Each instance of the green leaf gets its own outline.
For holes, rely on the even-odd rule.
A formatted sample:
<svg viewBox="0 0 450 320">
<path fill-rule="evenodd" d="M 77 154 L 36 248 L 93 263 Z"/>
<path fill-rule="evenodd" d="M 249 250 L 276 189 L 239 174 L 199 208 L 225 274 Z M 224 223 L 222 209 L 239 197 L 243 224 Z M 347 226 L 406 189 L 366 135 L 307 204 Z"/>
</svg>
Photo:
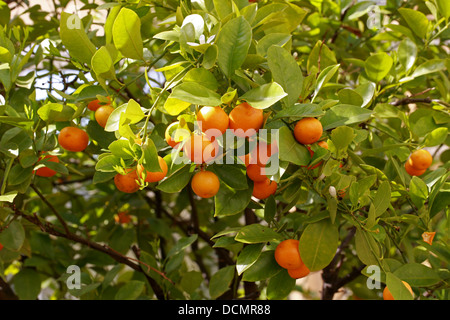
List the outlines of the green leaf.
<svg viewBox="0 0 450 320">
<path fill-rule="evenodd" d="M 6 248 L 12 251 L 19 251 L 23 244 L 25 240 L 25 232 L 24 228 L 20 222 L 15 220 L 9 224 L 8 228 L 4 229 L 0 234 L 0 243 Z"/>
<path fill-rule="evenodd" d="M 37 113 L 43 121 L 50 122 L 66 121 L 70 121 L 74 115 L 76 110 L 72 106 L 74 105 L 69 105 L 57 103 L 47 103 L 38 109 Z"/>
<path fill-rule="evenodd" d="M 448 128 L 446 127 L 442 127 L 435 129 L 429 133 L 425 136 L 424 145 L 424 146 L 428 147 L 432 147 L 437 146 L 444 143 L 446 140 L 448 136 Z"/>
<path fill-rule="evenodd" d="M 280 85 L 288 95 L 282 99 L 284 100 L 285 106 L 289 107 L 297 101 L 301 93 L 303 84 L 303 75 L 299 66 L 293 56 L 285 49 L 279 46 L 271 46 L 267 52 L 267 61 L 274 81 Z"/>
<path fill-rule="evenodd" d="M 256 50 L 258 55 L 265 57 L 268 55 L 268 51 L 272 46 L 276 46 L 280 48 L 290 41 L 291 37 L 291 35 L 290 34 L 282 33 L 269 33 L 259 40 L 256 46 Z"/>
<path fill-rule="evenodd" d="M 102 157 L 96 162 L 95 169 L 96 171 L 105 172 L 115 172 L 117 171 L 113 168 L 116 167 L 120 167 L 121 165 L 120 158 L 112 154 L 109 154 Z"/>
<path fill-rule="evenodd" d="M 91 62 L 92 68 L 97 75 L 103 78 L 108 79 L 116 79 L 115 75 L 114 62 L 108 50 L 104 45 L 93 55 Z"/>
<path fill-rule="evenodd" d="M 169 99 L 175 99 L 186 102 L 190 104 L 196 104 L 204 106 L 217 106 L 221 105 L 221 96 L 217 93 L 205 87 L 199 83 L 195 82 L 186 82 L 182 83 L 175 87 L 169 97 Z M 171 115 L 176 115 L 173 111 Z"/>
<path fill-rule="evenodd" d="M 108 148 L 114 156 L 119 157 L 117 158 L 129 159 L 133 158 L 133 154 L 134 154 L 133 150 L 131 149 L 129 140 L 121 139 L 120 140 L 116 140 L 111 143 L 108 147 Z"/>
<path fill-rule="evenodd" d="M 183 82 L 193 82 L 201 85 L 213 91 L 217 90 L 219 85 L 214 75 L 209 71 L 203 68 L 195 68 L 187 72 L 183 79 Z"/>
<path fill-rule="evenodd" d="M 308 57 L 307 64 L 307 71 L 309 75 L 313 72 L 313 68 L 319 68 L 319 59 L 320 61 L 320 67 L 322 70 L 330 66 L 337 64 L 337 60 L 333 51 L 329 49 L 329 47 L 320 40 L 318 40 L 311 51 Z"/>
<path fill-rule="evenodd" d="M 344 88 L 338 92 L 338 98 L 340 102 L 340 103 L 353 105 L 361 107 L 362 106 L 364 101 L 362 97 L 359 93 L 354 90 L 346 88 Z"/>
<path fill-rule="evenodd" d="M 240 275 L 254 264 L 261 254 L 261 252 L 264 246 L 264 244 L 251 244 L 253 245 L 248 245 L 244 247 L 237 257 L 236 268 L 238 275 Z"/>
<path fill-rule="evenodd" d="M 331 139 L 336 149 L 345 151 L 352 142 L 356 135 L 354 132 L 353 128 L 346 126 L 341 126 L 337 128 L 336 128 L 331 131 Z"/>
<path fill-rule="evenodd" d="M 214 216 L 219 217 L 233 215 L 241 212 L 247 207 L 251 200 L 252 192 L 252 186 L 244 190 L 238 190 L 232 188 L 226 184 L 221 184 L 220 188 L 214 199 L 215 203 L 215 211 Z"/>
<path fill-rule="evenodd" d="M 176 244 L 173 246 L 167 254 L 167 258 L 174 256 L 181 252 L 191 245 L 198 239 L 198 235 L 194 233 L 194 235 L 187 237 L 182 237 L 181 239 L 177 240 Z"/>
<path fill-rule="evenodd" d="M 41 290 L 41 281 L 39 273 L 32 269 L 24 268 L 15 275 L 12 281 L 14 285 L 14 290 L 18 297 L 22 300 L 36 300 Z"/>
<path fill-rule="evenodd" d="M 383 79 L 389 72 L 393 64 L 393 60 L 388 54 L 384 52 L 380 52 L 372 55 L 366 59 L 365 64 L 365 72 L 368 78 L 373 82 L 377 83 Z"/>
<path fill-rule="evenodd" d="M 298 120 L 305 117 L 314 117 L 323 116 L 324 112 L 320 106 L 321 105 L 306 103 L 308 104 L 295 104 L 291 107 L 285 108 L 275 114 L 273 118 L 274 120 L 282 118 L 291 118 L 294 120 Z"/>
<path fill-rule="evenodd" d="M 436 0 L 436 2 L 438 6 L 440 13 L 447 19 L 449 19 L 450 17 L 450 3 L 446 0 Z"/>
<path fill-rule="evenodd" d="M 417 54 L 418 50 L 416 44 L 411 40 L 412 39 L 406 38 L 405 39 L 401 41 L 398 50 L 398 59 L 405 69 L 405 71 L 409 71 L 414 65 L 417 57 Z"/>
<path fill-rule="evenodd" d="M 335 128 L 340 126 L 363 122 L 369 119 L 373 111 L 367 109 L 361 108 L 353 105 L 339 104 L 327 110 L 324 116 L 320 120 L 323 126 L 324 131 Z"/>
<path fill-rule="evenodd" d="M 221 69 L 228 78 L 231 78 L 236 70 L 240 67 L 245 60 L 252 40 L 252 30 L 250 25 L 242 15 L 227 22 L 223 27 L 218 36 L 216 43 L 218 50 L 218 64 Z"/>
<path fill-rule="evenodd" d="M 143 292 L 145 288 L 145 283 L 141 281 L 133 280 L 126 282 L 117 292 L 115 296 L 115 300 L 136 300 Z"/>
<path fill-rule="evenodd" d="M 218 176 L 220 180 L 226 183 L 230 187 L 235 190 L 244 190 L 248 188 L 248 185 L 246 177 L 246 172 L 242 169 L 240 165 L 232 165 L 214 164 L 208 168 Z"/>
<path fill-rule="evenodd" d="M 86 33 L 81 20 L 76 14 L 71 14 L 64 12 L 61 13 L 60 30 L 60 34 L 61 40 L 64 45 L 67 49 L 72 57 L 81 62 L 90 65 L 92 57 L 95 53 L 96 49 L 95 45 L 91 42 Z"/>
<path fill-rule="evenodd" d="M 281 235 L 270 228 L 259 224 L 252 224 L 243 227 L 237 234 L 234 239 L 239 242 L 252 244 L 253 243 L 264 243 L 274 241 L 280 241 L 284 239 Z"/>
<path fill-rule="evenodd" d="M 337 65 L 331 65 L 322 70 L 319 75 L 317 79 L 316 85 L 313 96 L 311 100 L 311 102 L 313 102 L 324 85 L 329 82 L 338 70 L 340 66 L 340 64 L 335 64 Z"/>
<path fill-rule="evenodd" d="M 417 10 L 412 9 L 408 8 L 400 8 L 398 10 L 401 15 L 407 23 L 411 30 L 420 38 L 425 38 L 428 30 L 428 26 L 429 22 L 425 14 Z"/>
<path fill-rule="evenodd" d="M 158 189 L 164 192 L 171 193 L 176 193 L 181 191 L 189 182 L 191 178 L 192 174 L 190 171 L 190 165 L 185 165 L 180 169 L 176 171 L 163 181 L 158 184 L 157 189 Z"/>
<path fill-rule="evenodd" d="M 380 185 L 377 191 L 373 200 L 373 203 L 375 208 L 375 212 L 376 218 L 380 216 L 386 211 L 390 204 L 391 198 L 391 189 L 389 181 L 383 181 Z"/>
<path fill-rule="evenodd" d="M 235 266 L 228 266 L 218 270 L 215 274 L 213 274 L 210 280 L 209 287 L 209 291 L 211 299 L 215 299 L 219 297 L 227 291 L 228 291 L 232 281 L 234 277 L 235 270 Z"/>
<path fill-rule="evenodd" d="M 303 232 L 299 242 L 299 248 L 300 254 L 304 263 L 312 272 L 320 270 L 326 267 L 332 260 L 335 255 L 338 246 L 339 238 L 339 233 L 337 227 L 328 219 L 323 219 L 319 221 L 308 225 Z"/>
<path fill-rule="evenodd" d="M 280 100 L 287 96 L 282 87 L 276 82 L 264 84 L 256 88 L 250 90 L 240 97 L 240 99 L 247 101 L 251 106 L 257 109 L 265 109 L 271 106 Z"/>
<path fill-rule="evenodd" d="M 394 275 L 406 282 L 412 286 L 417 287 L 427 287 L 432 286 L 436 284 L 441 280 L 437 272 L 431 268 L 419 263 L 408 263 L 403 265 L 394 271 Z"/>
<path fill-rule="evenodd" d="M 270 251 L 265 251 L 261 253 L 261 254 L 255 263 L 243 273 L 242 280 L 252 282 L 264 280 L 269 278 L 275 275 L 283 269 L 279 266 L 274 257 L 274 250 L 268 250 Z"/>
<path fill-rule="evenodd" d="M 424 181 L 416 176 L 413 176 L 411 180 L 410 179 L 409 190 L 409 194 L 413 203 L 415 204 L 418 209 L 420 209 L 424 206 L 425 202 L 428 198 L 429 193 L 428 192 L 428 188 Z"/>
<path fill-rule="evenodd" d="M 0 196 L 0 202 L 7 202 L 12 203 L 14 200 L 18 193 L 17 191 L 10 191 L 12 192 L 8 192 L 3 195 Z"/>
<path fill-rule="evenodd" d="M 270 300 L 281 300 L 286 298 L 291 292 L 295 288 L 296 280 L 290 276 L 286 270 L 282 270 L 282 271 L 278 273 L 270 279 L 267 288 L 267 298 Z"/>
<path fill-rule="evenodd" d="M 132 59 L 139 60 L 143 60 L 143 44 L 141 36 L 141 22 L 139 17 L 133 10 L 126 8 L 122 8 L 119 13 L 114 22 L 112 31 L 114 44 L 115 46 L 123 56 Z"/>
<path fill-rule="evenodd" d="M 355 244 L 356 252 L 358 257 L 364 264 L 369 265 L 377 265 L 381 255 L 380 248 L 378 244 L 372 235 L 368 232 L 358 229 L 357 230 L 355 236 Z"/>
<path fill-rule="evenodd" d="M 152 172 L 162 172 L 162 168 L 160 167 L 158 155 L 158 151 L 152 139 L 147 139 L 146 143 L 141 147 L 142 151 L 142 164 L 147 171 Z"/>
<path fill-rule="evenodd" d="M 266 199 L 264 209 L 264 220 L 267 222 L 271 222 L 276 214 L 277 210 L 277 205 L 275 199 L 273 195 L 272 195 L 268 198 Z"/>
<path fill-rule="evenodd" d="M 394 299 L 395 300 L 413 300 L 413 297 L 407 287 L 403 284 L 402 280 L 397 277 L 397 276 L 390 272 L 386 272 L 386 284 Z"/>
<path fill-rule="evenodd" d="M 280 160 L 290 162 L 302 166 L 307 166 L 310 160 L 310 152 L 302 145 L 296 141 L 294 136 L 291 130 L 287 127 L 281 127 L 279 130 L 279 154 Z"/>
</svg>

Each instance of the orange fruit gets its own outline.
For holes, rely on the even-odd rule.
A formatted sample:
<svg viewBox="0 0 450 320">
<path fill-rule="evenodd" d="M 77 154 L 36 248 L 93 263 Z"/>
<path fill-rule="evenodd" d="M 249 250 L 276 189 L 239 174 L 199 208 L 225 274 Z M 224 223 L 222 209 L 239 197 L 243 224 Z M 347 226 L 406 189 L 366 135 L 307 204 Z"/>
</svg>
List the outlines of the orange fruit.
<svg viewBox="0 0 450 320">
<path fill-rule="evenodd" d="M 289 269 L 287 270 L 289 275 L 293 278 L 295 279 L 299 279 L 304 277 L 308 275 L 310 272 L 309 268 L 303 263 L 301 267 L 294 269 Z"/>
<path fill-rule="evenodd" d="M 278 151 L 278 147 L 275 141 L 273 144 L 268 144 L 264 141 L 258 141 L 258 143 L 256 147 L 250 152 L 250 163 L 253 164 L 258 164 L 259 166 L 263 166 L 267 165 L 272 155 L 277 153 Z"/>
<path fill-rule="evenodd" d="M 117 223 L 124 224 L 131 222 L 131 216 L 127 213 L 129 212 L 119 212 L 118 214 L 114 216 L 114 218 Z"/>
<path fill-rule="evenodd" d="M 38 169 L 35 172 L 36 175 L 42 177 L 50 177 L 54 176 L 57 172 L 47 167 L 42 167 Z M 56 156 L 50 155 L 40 156 L 38 163 L 43 160 L 59 163 L 59 158 Z"/>
<path fill-rule="evenodd" d="M 224 134 L 228 128 L 229 124 L 229 118 L 225 111 L 219 106 L 213 107 L 207 106 L 203 106 L 196 115 L 199 127 L 201 131 L 205 133 L 209 130 L 215 129 L 221 132 L 221 134 Z M 208 132 L 207 135 L 208 137 L 217 136 L 214 132 Z"/>
<path fill-rule="evenodd" d="M 191 187 L 195 194 L 202 198 L 210 198 L 216 195 L 220 188 L 220 182 L 216 174 L 210 171 L 198 171 L 193 177 L 191 183 Z"/>
<path fill-rule="evenodd" d="M 275 193 L 277 189 L 277 182 L 273 181 L 266 177 L 267 178 L 263 181 L 259 182 L 254 182 L 253 190 L 252 195 L 256 198 L 262 200 L 267 198 L 271 195 L 275 194 Z"/>
<path fill-rule="evenodd" d="M 73 152 L 77 152 L 85 150 L 89 143 L 89 137 L 87 133 L 83 130 L 77 127 L 68 126 L 68 127 L 63 128 L 58 136 L 58 141 L 61 147 L 66 150 Z"/>
<path fill-rule="evenodd" d="M 97 122 L 100 126 L 104 128 L 105 127 L 107 122 L 110 115 L 114 110 L 114 108 L 109 105 L 105 105 L 100 107 L 95 111 L 95 118 Z"/>
<path fill-rule="evenodd" d="M 299 241 L 295 239 L 288 239 L 279 243 L 276 248 L 274 254 L 276 262 L 283 268 L 288 269 L 296 269 L 301 268 L 304 264 L 300 256 L 299 247 Z"/>
<path fill-rule="evenodd" d="M 96 99 L 89 102 L 87 108 L 92 111 L 95 111 L 103 105 L 108 105 L 109 103 L 107 104 L 102 102 L 98 99 Z M 107 98 L 110 102 L 110 97 L 108 97 Z"/>
<path fill-rule="evenodd" d="M 185 144 L 183 149 L 186 155 L 193 163 L 200 164 L 211 161 L 215 157 L 218 146 L 217 142 L 211 142 L 204 134 L 200 135 L 192 134 L 185 143 Z"/>
<path fill-rule="evenodd" d="M 249 137 L 253 135 L 263 126 L 264 120 L 263 114 L 263 110 L 254 108 L 245 102 L 240 104 L 233 108 L 229 115 L 229 128 L 233 130 L 235 135 L 239 137 Z"/>
<path fill-rule="evenodd" d="M 407 173 L 411 176 L 420 176 L 425 173 L 427 169 L 420 170 L 415 168 L 411 165 L 409 161 L 408 160 L 405 164 L 405 169 Z"/>
<path fill-rule="evenodd" d="M 124 175 L 120 174 L 116 174 L 114 178 L 114 182 L 118 190 L 119 190 L 126 193 L 133 193 L 139 190 L 140 188 L 139 184 L 137 183 L 138 177 L 137 173 L 135 169 L 130 169 L 126 170 L 129 171 Z"/>
<path fill-rule="evenodd" d="M 175 131 L 179 124 L 179 123 L 180 122 L 176 121 L 167 126 L 165 133 L 165 139 L 168 144 L 173 148 L 177 148 L 179 143 L 172 139 L 172 135 L 174 131 Z"/>
<path fill-rule="evenodd" d="M 158 160 L 160 168 L 161 168 L 162 172 L 154 172 L 146 171 L 145 183 L 146 182 L 151 183 L 161 181 L 167 175 L 168 169 L 167 163 L 165 161 L 162 157 L 158 156 Z M 137 168 L 137 174 L 141 177 L 143 178 L 143 173 L 144 169 L 143 165 L 138 165 Z"/>
<path fill-rule="evenodd" d="M 386 286 L 383 291 L 383 299 L 386 300 L 395 300 L 388 288 L 387 286 Z M 402 282 L 405 286 L 410 292 L 413 297 L 414 297 L 414 293 L 411 287 L 407 282 L 403 281 Z"/>
<path fill-rule="evenodd" d="M 431 166 L 433 159 L 431 155 L 428 151 L 424 149 L 420 149 L 413 152 L 408 160 L 408 161 L 413 168 L 418 170 L 422 170 L 426 169 Z"/>
<path fill-rule="evenodd" d="M 322 125 L 320 121 L 316 119 L 311 117 L 307 117 L 302 119 L 297 122 L 294 128 L 294 135 L 297 141 L 302 144 L 310 144 L 314 143 L 318 141 L 322 135 L 323 129 Z"/>
<path fill-rule="evenodd" d="M 3 248 L 3 246 L 0 242 L 0 252 Z"/>
<path fill-rule="evenodd" d="M 264 166 L 260 166 L 257 164 L 249 164 L 246 169 L 247 176 L 253 181 L 256 182 L 261 182 L 266 180 L 267 178 L 267 176 L 263 173 L 265 172 L 265 168 Z"/>
</svg>

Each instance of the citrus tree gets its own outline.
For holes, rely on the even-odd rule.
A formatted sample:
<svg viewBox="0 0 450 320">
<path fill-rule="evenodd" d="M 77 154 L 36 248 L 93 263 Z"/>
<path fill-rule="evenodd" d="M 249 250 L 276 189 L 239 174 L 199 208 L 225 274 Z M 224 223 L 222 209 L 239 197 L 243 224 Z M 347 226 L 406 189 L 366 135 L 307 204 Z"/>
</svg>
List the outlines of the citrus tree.
<svg viewBox="0 0 450 320">
<path fill-rule="evenodd" d="M 425 299 L 446 300 L 449 296 L 449 128 L 450 124 L 449 31 L 450 6 L 447 0 L 380 1 L 194 0 L 59 1 L 47 8 L 25 2 L 0 1 L 0 71 L 1 93 L 0 120 L 0 299 L 287 299 L 296 291 L 308 299 L 332 299 L 340 291 L 349 299 Z M 311 274 L 320 274 L 323 284 L 321 291 L 309 292 L 302 285 Z"/>
</svg>

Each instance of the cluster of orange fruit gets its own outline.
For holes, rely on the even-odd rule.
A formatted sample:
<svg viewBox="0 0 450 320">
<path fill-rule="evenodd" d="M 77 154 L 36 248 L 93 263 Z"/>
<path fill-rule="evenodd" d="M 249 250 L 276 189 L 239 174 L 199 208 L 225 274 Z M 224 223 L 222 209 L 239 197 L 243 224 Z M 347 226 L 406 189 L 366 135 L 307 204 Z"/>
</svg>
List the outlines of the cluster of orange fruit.
<svg viewBox="0 0 450 320">
<path fill-rule="evenodd" d="M 85 150 L 89 143 L 89 137 L 86 131 L 74 126 L 68 126 L 61 130 L 58 136 L 58 144 L 64 149 L 71 152 L 80 152 Z M 104 128 L 110 115 L 114 109 L 110 104 L 103 104 L 97 99 L 88 103 L 88 109 L 95 112 L 95 118 L 98 124 Z M 36 170 L 35 175 L 43 177 L 51 177 L 55 175 L 56 171 L 44 166 Z M 38 158 L 38 163 L 44 160 L 47 161 L 59 163 L 59 159 L 56 155 L 44 154 Z"/>
<path fill-rule="evenodd" d="M 259 129 L 263 128 L 264 120 L 263 110 L 252 107 L 248 102 L 242 102 L 232 109 L 228 115 L 220 106 L 204 106 L 197 112 L 196 117 L 201 133 L 197 134 L 191 134 L 184 142 L 183 153 L 194 163 L 201 164 L 201 170 L 195 174 L 191 182 L 191 186 L 194 192 L 199 196 L 203 198 L 210 198 L 217 194 L 220 188 L 220 182 L 215 173 L 205 170 L 205 165 L 216 157 L 216 151 L 218 147 L 215 137 L 207 134 L 209 130 L 214 129 L 214 132 L 219 132 L 223 135 L 227 129 L 232 130 L 235 135 L 241 138 L 252 139 Z M 277 187 L 277 183 L 264 174 L 262 168 L 266 165 L 269 160 L 270 155 L 265 159 L 259 158 L 259 150 L 262 146 L 267 147 L 266 143 L 259 141 L 253 152 L 249 153 L 240 159 L 246 166 L 249 177 L 254 182 L 253 193 L 254 198 L 265 199 L 276 192 Z M 174 133 L 180 122 L 174 122 L 167 127 L 165 135 L 166 141 L 172 148 L 179 148 L 180 142 L 174 140 Z M 252 157 L 256 158 L 251 160 Z"/>
<path fill-rule="evenodd" d="M 419 176 L 423 175 L 430 166 L 431 166 L 433 159 L 431 155 L 426 149 L 420 149 L 413 152 L 408 159 L 405 164 L 405 169 L 408 174 L 412 176 Z"/>
<path fill-rule="evenodd" d="M 276 248 L 274 254 L 276 262 L 283 268 L 287 270 L 290 277 L 296 279 L 300 279 L 306 276 L 311 272 L 308 268 L 304 263 L 301 258 L 299 250 L 299 240 L 293 239 L 288 239 L 279 243 Z"/>
</svg>

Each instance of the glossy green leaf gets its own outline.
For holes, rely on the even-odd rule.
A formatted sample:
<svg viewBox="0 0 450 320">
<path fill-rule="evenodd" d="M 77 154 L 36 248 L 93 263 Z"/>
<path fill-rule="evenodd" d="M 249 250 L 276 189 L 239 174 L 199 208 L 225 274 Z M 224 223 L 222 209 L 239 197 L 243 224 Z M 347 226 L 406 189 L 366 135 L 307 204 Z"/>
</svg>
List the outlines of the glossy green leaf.
<svg viewBox="0 0 450 320">
<path fill-rule="evenodd" d="M 393 63 L 393 59 L 388 54 L 384 52 L 380 52 L 372 55 L 366 59 L 365 64 L 365 72 L 368 78 L 372 81 L 376 83 L 382 80 L 390 71 L 392 67 Z"/>
<path fill-rule="evenodd" d="M 339 233 L 337 228 L 328 218 L 308 225 L 303 232 L 299 241 L 299 248 L 300 254 L 304 263 L 312 272 L 320 270 L 326 267 L 332 260 L 335 255 L 338 246 L 339 238 Z"/>
<path fill-rule="evenodd" d="M 113 25 L 112 31 L 113 35 L 113 39 L 115 47 L 120 51 L 123 56 L 129 58 L 139 60 L 143 59 L 143 44 L 141 36 L 141 22 L 139 17 L 133 10 L 126 8 L 122 8 L 116 18 Z"/>
<path fill-rule="evenodd" d="M 250 26 L 246 19 L 242 16 L 239 16 L 227 22 L 223 27 L 218 36 L 216 43 L 218 50 L 218 64 L 225 75 L 229 78 L 233 76 L 235 71 L 239 68 L 245 60 L 252 40 L 252 31 Z"/>
</svg>

